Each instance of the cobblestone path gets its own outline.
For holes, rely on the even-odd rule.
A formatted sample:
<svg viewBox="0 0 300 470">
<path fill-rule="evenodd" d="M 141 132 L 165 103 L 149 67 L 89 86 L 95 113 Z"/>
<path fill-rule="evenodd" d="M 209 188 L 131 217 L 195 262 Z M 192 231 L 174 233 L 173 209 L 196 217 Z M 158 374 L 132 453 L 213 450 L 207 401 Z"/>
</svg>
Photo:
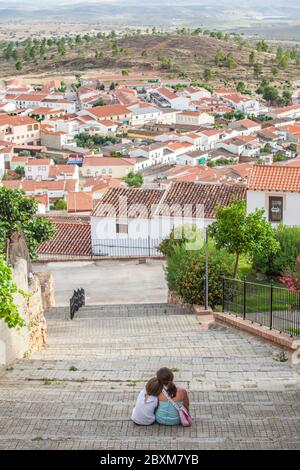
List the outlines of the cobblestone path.
<svg viewBox="0 0 300 470">
<path fill-rule="evenodd" d="M 0 449 L 255 449 L 300 449 L 300 375 L 286 363 L 274 360 L 280 349 L 251 335 L 216 325 L 207 331 L 201 330 L 197 317 L 192 314 L 183 314 L 177 307 L 158 305 L 111 306 L 85 307 L 72 322 L 65 318 L 66 311 L 62 308 L 52 310 L 48 315 L 48 349 L 16 363 L 11 370 L 2 369 L 0 373 Z M 135 426 L 129 419 L 137 394 L 145 382 L 161 365 L 174 368 L 176 382 L 189 389 L 194 422 L 191 428 L 154 426 L 148 427 Z"/>
</svg>

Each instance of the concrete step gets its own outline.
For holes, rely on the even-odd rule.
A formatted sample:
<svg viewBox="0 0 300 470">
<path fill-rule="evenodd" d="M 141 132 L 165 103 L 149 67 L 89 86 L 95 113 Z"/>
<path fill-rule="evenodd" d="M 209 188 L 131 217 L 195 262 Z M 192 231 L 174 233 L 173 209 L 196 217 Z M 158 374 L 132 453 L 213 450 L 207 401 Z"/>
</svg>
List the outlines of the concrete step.
<svg viewBox="0 0 300 470">
<path fill-rule="evenodd" d="M 189 310 L 178 305 L 174 305 L 165 303 L 161 303 L 157 304 L 131 304 L 115 305 L 111 304 L 93 305 L 88 305 L 83 307 L 76 313 L 74 318 L 86 318 L 109 317 L 134 317 L 143 316 L 174 315 L 196 314 L 191 310 Z M 47 313 L 47 318 L 69 318 L 69 307 L 56 307 L 50 309 Z"/>
</svg>

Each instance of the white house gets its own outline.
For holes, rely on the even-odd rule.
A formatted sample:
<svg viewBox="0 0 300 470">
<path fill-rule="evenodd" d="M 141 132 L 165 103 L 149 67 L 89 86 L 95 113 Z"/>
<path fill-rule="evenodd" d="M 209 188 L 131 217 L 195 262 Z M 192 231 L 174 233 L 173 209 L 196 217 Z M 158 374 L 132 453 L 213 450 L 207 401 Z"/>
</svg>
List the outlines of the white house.
<svg viewBox="0 0 300 470">
<path fill-rule="evenodd" d="M 205 129 L 198 132 L 198 134 L 202 137 L 201 146 L 202 150 L 209 150 L 215 147 L 216 143 L 220 141 L 221 137 L 222 131 L 217 129 Z"/>
<path fill-rule="evenodd" d="M 25 165 L 25 177 L 26 179 L 35 180 L 47 180 L 49 176 L 50 166 L 54 164 L 52 159 L 35 159 L 33 158 L 28 160 L 28 161 Z"/>
<path fill-rule="evenodd" d="M 230 128 L 236 130 L 239 135 L 249 135 L 254 134 L 260 131 L 261 129 L 261 124 L 256 122 L 249 119 L 242 119 L 244 120 L 235 121 L 230 124 Z"/>
<path fill-rule="evenodd" d="M 216 144 L 216 148 L 222 148 L 234 154 L 238 155 L 242 155 L 251 157 L 255 156 L 259 154 L 261 145 L 256 137 L 252 136 L 238 136 L 240 137 L 235 137 L 221 141 Z"/>
<path fill-rule="evenodd" d="M 211 97 L 211 93 L 207 90 L 203 88 L 190 86 L 184 90 L 182 94 L 190 98 L 191 101 L 196 101 L 205 98 L 209 98 Z"/>
<path fill-rule="evenodd" d="M 109 255 L 113 256 L 120 252 L 126 255 L 148 256 L 154 252 L 158 253 L 156 248 L 160 241 L 169 235 L 172 229 L 184 225 L 196 225 L 200 230 L 215 220 L 215 207 L 219 203 L 223 206 L 230 204 L 234 197 L 245 198 L 245 188 L 240 185 L 201 184 L 174 182 L 166 190 L 156 189 L 113 188 L 106 192 L 94 209 L 91 216 L 91 226 L 92 248 L 94 255 Z"/>
<path fill-rule="evenodd" d="M 0 151 L 0 181 L 3 178 L 5 170 L 5 160 L 4 153 L 1 152 L 1 149 Z"/>
<path fill-rule="evenodd" d="M 184 165 L 197 166 L 206 162 L 208 158 L 208 151 L 195 150 L 193 151 L 184 153 L 176 157 L 176 163 L 179 165 Z"/>
<path fill-rule="evenodd" d="M 186 96 L 182 95 L 178 95 L 173 91 L 165 87 L 161 87 L 150 91 L 150 95 L 151 101 L 161 108 L 171 108 L 177 110 L 185 110 L 190 109 L 190 98 Z"/>
<path fill-rule="evenodd" d="M 252 170 L 248 181 L 247 194 L 247 213 L 253 212 L 256 208 L 264 209 L 266 217 L 272 224 L 276 225 L 280 222 L 290 226 L 300 226 L 300 167 L 286 166 L 271 166 L 255 165 Z"/>
<path fill-rule="evenodd" d="M 161 109 L 161 114 L 159 118 L 159 123 L 165 125 L 172 125 L 176 123 L 176 115 L 181 111 L 169 108 L 163 108 L 165 109 Z"/>
<path fill-rule="evenodd" d="M 182 111 L 176 115 L 176 124 L 186 125 L 199 126 L 203 125 L 214 124 L 215 120 L 214 116 L 207 113 L 204 113 L 200 111 Z"/>
<path fill-rule="evenodd" d="M 158 122 L 161 115 L 161 111 L 154 106 L 149 105 L 145 103 L 143 103 L 139 105 L 130 106 L 127 108 L 131 109 L 132 113 L 132 126 L 142 126 L 145 124 L 150 123 L 154 123 L 154 124 Z"/>
</svg>

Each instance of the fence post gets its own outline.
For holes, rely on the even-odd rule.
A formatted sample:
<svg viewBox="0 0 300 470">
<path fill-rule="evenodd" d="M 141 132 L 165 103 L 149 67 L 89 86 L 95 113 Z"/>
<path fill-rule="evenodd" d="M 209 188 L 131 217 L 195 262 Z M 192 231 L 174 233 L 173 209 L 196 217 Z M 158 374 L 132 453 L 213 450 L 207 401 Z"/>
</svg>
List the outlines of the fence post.
<svg viewBox="0 0 300 470">
<path fill-rule="evenodd" d="M 271 280 L 270 287 L 270 331 L 273 327 L 273 291 L 274 289 L 273 280 Z"/>
<path fill-rule="evenodd" d="M 246 300 L 247 292 L 247 286 L 246 277 L 244 277 L 243 286 L 243 318 L 245 321 L 246 317 L 246 310 L 247 304 Z"/>
<path fill-rule="evenodd" d="M 226 276 L 222 275 L 222 310 L 223 314 L 225 310 L 225 277 Z"/>
</svg>

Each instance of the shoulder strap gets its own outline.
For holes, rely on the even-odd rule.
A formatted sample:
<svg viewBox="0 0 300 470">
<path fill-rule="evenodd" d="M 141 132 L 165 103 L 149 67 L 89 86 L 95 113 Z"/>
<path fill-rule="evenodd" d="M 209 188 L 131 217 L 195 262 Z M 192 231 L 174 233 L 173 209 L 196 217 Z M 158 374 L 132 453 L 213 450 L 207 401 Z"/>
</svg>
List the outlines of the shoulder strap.
<svg viewBox="0 0 300 470">
<path fill-rule="evenodd" d="M 162 391 L 164 395 L 167 399 L 174 407 L 178 412 L 180 409 L 181 408 L 177 405 L 176 401 L 175 403 L 164 388 L 163 389 Z"/>
</svg>

